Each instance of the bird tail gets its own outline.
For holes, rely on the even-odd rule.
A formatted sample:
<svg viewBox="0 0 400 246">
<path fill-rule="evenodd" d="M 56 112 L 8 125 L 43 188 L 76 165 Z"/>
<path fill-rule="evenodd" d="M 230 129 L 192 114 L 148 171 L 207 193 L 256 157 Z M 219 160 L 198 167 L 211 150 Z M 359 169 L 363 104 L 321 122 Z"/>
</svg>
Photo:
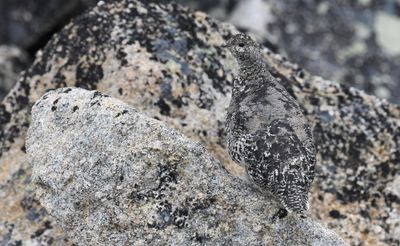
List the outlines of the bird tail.
<svg viewBox="0 0 400 246">
<path fill-rule="evenodd" d="M 304 187 L 296 186 L 292 186 L 294 187 L 286 187 L 286 188 L 282 195 L 279 196 L 282 204 L 289 212 L 293 212 L 302 215 L 306 214 L 309 208 L 308 195 L 308 190 Z"/>
</svg>

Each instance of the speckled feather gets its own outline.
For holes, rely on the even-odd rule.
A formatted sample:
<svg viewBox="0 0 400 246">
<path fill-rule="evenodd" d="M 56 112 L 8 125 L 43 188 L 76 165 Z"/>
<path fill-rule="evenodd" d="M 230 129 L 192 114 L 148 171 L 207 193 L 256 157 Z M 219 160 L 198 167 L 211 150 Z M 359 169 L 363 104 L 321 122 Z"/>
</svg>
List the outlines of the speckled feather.
<svg viewBox="0 0 400 246">
<path fill-rule="evenodd" d="M 243 34 L 239 34 L 230 39 L 226 45 L 237 60 L 239 65 L 239 75 L 235 81 L 230 104 L 228 110 L 226 127 L 228 136 L 228 150 L 233 160 L 245 167 L 250 178 L 259 188 L 275 196 L 289 212 L 303 213 L 308 210 L 308 193 L 314 176 L 315 164 L 315 151 L 311 129 L 297 102 L 269 72 L 269 67 L 262 59 L 259 45 Z"/>
</svg>

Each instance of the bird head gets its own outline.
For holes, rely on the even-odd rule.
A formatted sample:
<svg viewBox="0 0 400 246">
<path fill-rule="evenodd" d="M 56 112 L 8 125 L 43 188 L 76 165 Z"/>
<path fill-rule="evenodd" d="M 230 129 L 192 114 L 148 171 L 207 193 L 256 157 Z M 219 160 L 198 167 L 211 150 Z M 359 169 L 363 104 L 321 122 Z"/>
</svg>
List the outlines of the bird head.
<svg viewBox="0 0 400 246">
<path fill-rule="evenodd" d="M 240 64 L 246 63 L 248 62 L 252 63 L 261 59 L 261 49 L 259 44 L 255 42 L 252 38 L 245 34 L 237 34 L 232 37 L 228 40 L 224 46 L 225 47 L 230 51 L 239 63 Z"/>
</svg>

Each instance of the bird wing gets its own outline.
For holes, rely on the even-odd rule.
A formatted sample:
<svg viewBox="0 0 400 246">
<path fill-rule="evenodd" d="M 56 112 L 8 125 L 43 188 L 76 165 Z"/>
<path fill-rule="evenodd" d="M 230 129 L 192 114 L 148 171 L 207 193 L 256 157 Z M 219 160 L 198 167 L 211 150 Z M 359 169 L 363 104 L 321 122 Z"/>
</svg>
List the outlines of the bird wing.
<svg viewBox="0 0 400 246">
<path fill-rule="evenodd" d="M 307 209 L 307 195 L 314 176 L 315 158 L 315 152 L 311 136 L 309 140 L 305 141 L 298 138 L 295 131 L 288 122 L 283 119 L 276 119 L 270 123 L 261 130 L 243 136 L 242 152 L 243 160 L 247 165 L 247 170 L 249 175 L 259 187 L 264 188 L 281 198 L 284 205 L 293 210 L 299 210 L 300 208 Z"/>
</svg>

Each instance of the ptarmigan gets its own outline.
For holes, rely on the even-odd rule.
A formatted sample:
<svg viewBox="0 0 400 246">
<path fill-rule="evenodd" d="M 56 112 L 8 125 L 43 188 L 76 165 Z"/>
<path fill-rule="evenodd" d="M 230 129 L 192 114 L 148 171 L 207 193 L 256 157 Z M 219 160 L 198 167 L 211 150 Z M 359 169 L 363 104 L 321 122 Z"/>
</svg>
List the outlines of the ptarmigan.
<svg viewBox="0 0 400 246">
<path fill-rule="evenodd" d="M 308 208 L 308 193 L 314 177 L 315 163 L 315 150 L 311 128 L 298 103 L 274 77 L 269 73 L 269 67 L 263 59 L 260 46 L 245 34 L 239 34 L 232 37 L 225 45 L 235 57 L 239 65 L 239 73 L 234 82 L 231 101 L 228 109 L 226 126 L 229 154 L 234 161 L 245 167 L 250 180 L 256 184 L 260 189 L 271 194 L 283 205 L 284 209 L 280 211 L 280 218 L 282 213 L 293 212 L 304 216 Z"/>
</svg>

